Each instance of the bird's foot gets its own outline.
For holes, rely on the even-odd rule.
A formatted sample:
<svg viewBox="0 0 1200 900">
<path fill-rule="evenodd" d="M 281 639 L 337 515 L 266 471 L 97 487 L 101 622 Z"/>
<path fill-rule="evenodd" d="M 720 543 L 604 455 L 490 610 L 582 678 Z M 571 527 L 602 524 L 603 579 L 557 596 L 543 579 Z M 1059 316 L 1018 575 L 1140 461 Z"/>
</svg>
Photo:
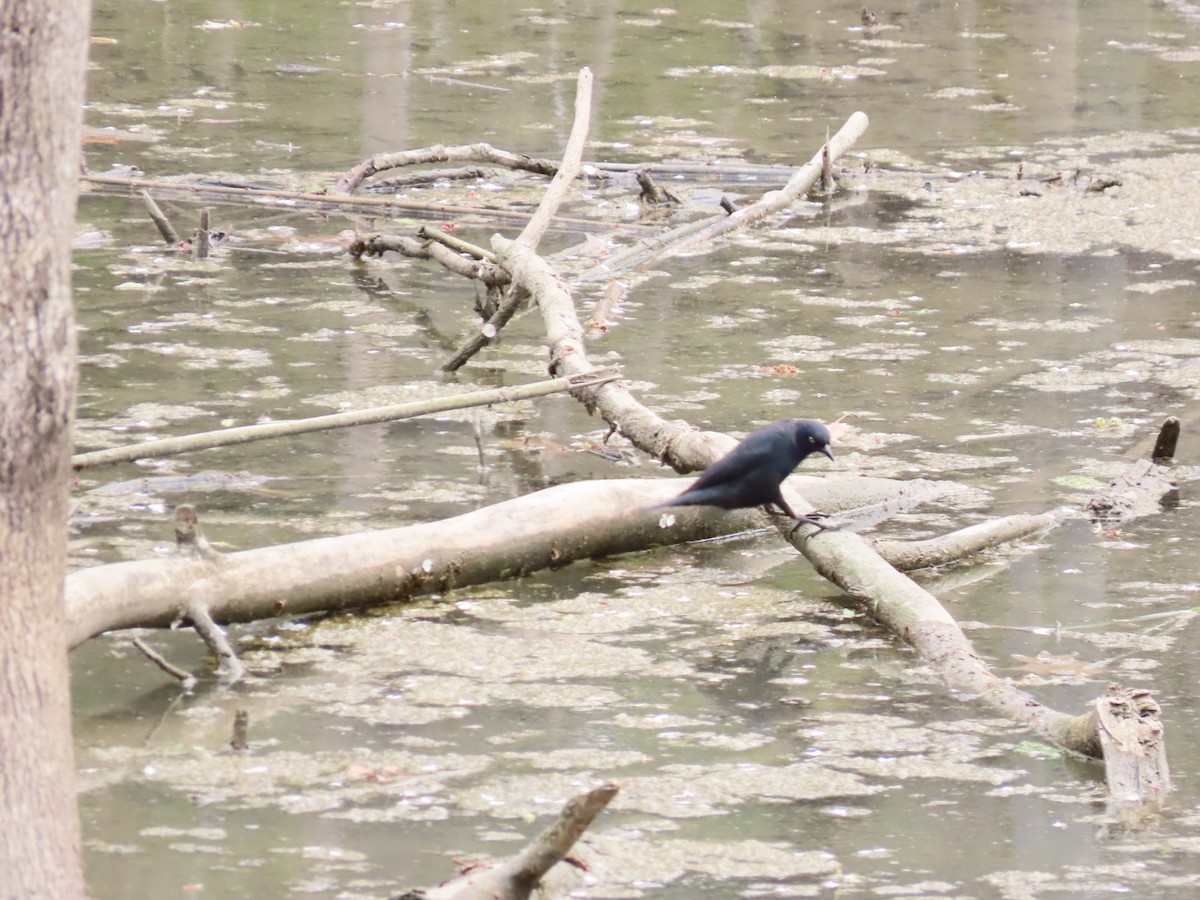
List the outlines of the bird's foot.
<svg viewBox="0 0 1200 900">
<path fill-rule="evenodd" d="M 832 530 L 837 530 L 840 526 L 834 523 L 828 523 L 821 520 L 826 520 L 830 519 L 830 515 L 822 512 L 815 512 L 802 515 L 796 517 L 797 521 L 795 526 L 791 530 L 788 536 L 791 537 L 802 525 L 810 525 L 814 526 L 821 531 Z"/>
</svg>

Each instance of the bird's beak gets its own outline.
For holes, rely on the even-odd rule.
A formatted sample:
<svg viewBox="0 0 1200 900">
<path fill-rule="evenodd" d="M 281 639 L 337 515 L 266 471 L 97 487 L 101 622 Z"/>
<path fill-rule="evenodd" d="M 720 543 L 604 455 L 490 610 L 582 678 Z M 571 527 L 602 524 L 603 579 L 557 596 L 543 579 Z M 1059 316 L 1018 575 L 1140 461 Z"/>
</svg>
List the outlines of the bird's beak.
<svg viewBox="0 0 1200 900">
<path fill-rule="evenodd" d="M 834 460 L 834 455 L 830 446 L 827 444 L 821 448 L 821 452 L 825 455 L 832 461 Z"/>
</svg>

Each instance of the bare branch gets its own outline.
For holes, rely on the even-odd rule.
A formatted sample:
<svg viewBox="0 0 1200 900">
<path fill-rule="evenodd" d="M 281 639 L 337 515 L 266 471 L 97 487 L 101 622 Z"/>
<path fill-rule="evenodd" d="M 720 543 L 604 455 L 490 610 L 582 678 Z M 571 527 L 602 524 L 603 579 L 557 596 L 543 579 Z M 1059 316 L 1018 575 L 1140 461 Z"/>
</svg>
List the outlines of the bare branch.
<svg viewBox="0 0 1200 900">
<path fill-rule="evenodd" d="M 566 804 L 555 821 L 515 856 L 498 864 L 478 866 L 443 884 L 418 894 L 427 900 L 526 900 L 550 869 L 564 858 L 596 817 L 618 793 L 619 785 L 610 782 L 598 788 L 570 799 Z"/>
<path fill-rule="evenodd" d="M 578 74 L 574 123 L 559 168 L 533 216 L 516 241 L 533 250 L 537 247 L 572 183 L 582 169 L 582 157 L 589 126 L 591 103 L 592 74 L 586 66 Z M 511 285 L 506 297 L 480 329 L 465 342 L 442 367 L 443 371 L 454 372 L 495 339 L 499 332 L 511 319 L 528 295 L 523 289 Z"/>
<path fill-rule="evenodd" d="M 442 243 L 418 240 L 409 236 L 374 234 L 354 241 L 347 250 L 356 260 L 364 256 L 381 256 L 388 251 L 396 252 L 410 258 L 435 260 L 449 270 L 464 277 L 479 281 L 490 287 L 506 285 L 511 281 L 507 273 L 488 262 L 472 261 Z"/>
<path fill-rule="evenodd" d="M 593 80 L 591 70 L 584 66 L 578 74 L 573 126 L 560 164 L 534 215 L 516 240 L 531 249 L 537 248 L 550 222 L 555 215 L 572 184 L 582 170 L 582 155 L 585 147 L 590 124 L 592 86 Z"/>
<path fill-rule="evenodd" d="M 576 281 L 587 282 L 611 278 L 623 270 L 677 254 L 698 244 L 747 226 L 787 207 L 810 189 L 820 175 L 825 158 L 835 160 L 846 152 L 866 130 L 869 120 L 863 112 L 855 112 L 834 136 L 810 161 L 795 172 L 782 189 L 767 192 L 756 202 L 728 214 L 723 213 L 701 221 L 686 224 L 666 233 L 649 238 L 612 256 L 577 276 Z"/>
</svg>

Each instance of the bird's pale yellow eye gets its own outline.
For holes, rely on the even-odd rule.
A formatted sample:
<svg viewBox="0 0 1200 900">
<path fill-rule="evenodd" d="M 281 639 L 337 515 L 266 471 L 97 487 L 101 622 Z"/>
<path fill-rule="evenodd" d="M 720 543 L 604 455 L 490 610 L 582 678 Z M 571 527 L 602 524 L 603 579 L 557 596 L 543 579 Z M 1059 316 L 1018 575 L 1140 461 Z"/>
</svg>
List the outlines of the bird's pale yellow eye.
<svg viewBox="0 0 1200 900">
<path fill-rule="evenodd" d="M 816 441 L 815 442 L 815 437 L 811 436 L 808 437 L 810 444 L 814 444 Z"/>
</svg>

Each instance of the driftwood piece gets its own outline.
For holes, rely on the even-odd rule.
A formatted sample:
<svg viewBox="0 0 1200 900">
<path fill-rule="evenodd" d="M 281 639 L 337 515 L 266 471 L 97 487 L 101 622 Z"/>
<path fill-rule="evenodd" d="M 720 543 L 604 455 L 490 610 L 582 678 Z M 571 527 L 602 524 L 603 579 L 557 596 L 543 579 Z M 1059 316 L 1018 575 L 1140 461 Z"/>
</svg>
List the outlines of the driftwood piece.
<svg viewBox="0 0 1200 900">
<path fill-rule="evenodd" d="M 434 888 L 404 895 L 398 900 L 526 900 L 549 870 L 564 858 L 596 817 L 618 793 L 619 785 L 610 782 L 598 788 L 570 799 L 566 804 L 555 821 L 516 855 L 500 863 L 479 865 Z"/>
<path fill-rule="evenodd" d="M 1174 458 L 1181 431 L 1181 423 L 1179 419 L 1173 416 L 1167 418 L 1162 425 L 1150 457 L 1153 461 L 1159 462 Z"/>
<path fill-rule="evenodd" d="M 600 298 L 593 307 L 586 325 L 589 331 L 605 330 L 612 314 L 624 302 L 629 290 L 629 283 L 621 280 L 614 279 L 609 282 Z"/>
<path fill-rule="evenodd" d="M 377 407 L 298 420 L 290 420 L 250 426 L 241 426 L 79 454 L 72 457 L 72 468 L 77 471 L 93 466 L 165 456 L 317 431 L 387 422 L 459 409 L 523 400 L 575 389 L 590 381 L 589 377 L 574 379 L 556 379 L 524 385 L 382 407 Z M 599 370 L 591 376 L 603 381 L 618 379 L 619 375 L 609 370 Z"/>
<path fill-rule="evenodd" d="M 620 479 L 560 485 L 445 520 L 370 533 L 325 538 L 204 557 L 193 553 L 79 569 L 66 577 L 68 645 L 72 648 L 103 632 L 134 627 L 166 628 L 185 617 L 187 598 L 202 598 L 215 622 L 226 623 L 363 607 L 515 577 L 585 559 L 761 528 L 767 523 L 761 511 L 720 512 L 690 509 L 665 526 L 660 512 L 635 515 L 636 510 L 676 495 L 684 484 L 678 479 Z M 822 482 L 802 482 L 807 495 L 822 499 Z"/>
<path fill-rule="evenodd" d="M 820 189 L 823 194 L 827 196 L 833 193 L 836 186 L 832 169 L 832 156 L 830 152 L 827 137 L 827 143 L 821 148 L 821 168 L 819 178 Z"/>
<path fill-rule="evenodd" d="M 639 200 L 644 204 L 653 206 L 666 205 L 678 205 L 683 202 L 671 189 L 658 184 L 647 168 L 635 170 L 634 175 L 640 189 Z"/>
<path fill-rule="evenodd" d="M 363 187 L 363 190 L 370 192 L 380 192 L 413 187 L 430 185 L 439 182 L 466 181 L 483 181 L 497 177 L 500 170 L 469 166 L 463 166 L 447 169 L 432 169 L 396 175 L 386 178 L 378 179 Z"/>
<path fill-rule="evenodd" d="M 200 259 L 208 259 L 211 250 L 210 209 L 200 209 L 198 226 L 195 236 L 193 247 L 195 258 Z"/>
<path fill-rule="evenodd" d="M 1135 462 L 1087 501 L 1084 512 L 1105 527 L 1115 528 L 1133 519 L 1158 512 L 1160 508 L 1161 498 L 1175 488 L 1165 469 L 1148 459 Z"/>
<path fill-rule="evenodd" d="M 182 556 L 216 562 L 223 559 L 222 555 L 211 545 L 202 532 L 195 507 L 190 504 L 180 504 L 175 511 L 175 525 L 176 553 Z"/>
<path fill-rule="evenodd" d="M 249 714 L 248 709 L 237 709 L 235 713 L 230 744 L 230 748 L 236 752 L 245 752 L 249 747 L 248 736 Z"/>
</svg>

